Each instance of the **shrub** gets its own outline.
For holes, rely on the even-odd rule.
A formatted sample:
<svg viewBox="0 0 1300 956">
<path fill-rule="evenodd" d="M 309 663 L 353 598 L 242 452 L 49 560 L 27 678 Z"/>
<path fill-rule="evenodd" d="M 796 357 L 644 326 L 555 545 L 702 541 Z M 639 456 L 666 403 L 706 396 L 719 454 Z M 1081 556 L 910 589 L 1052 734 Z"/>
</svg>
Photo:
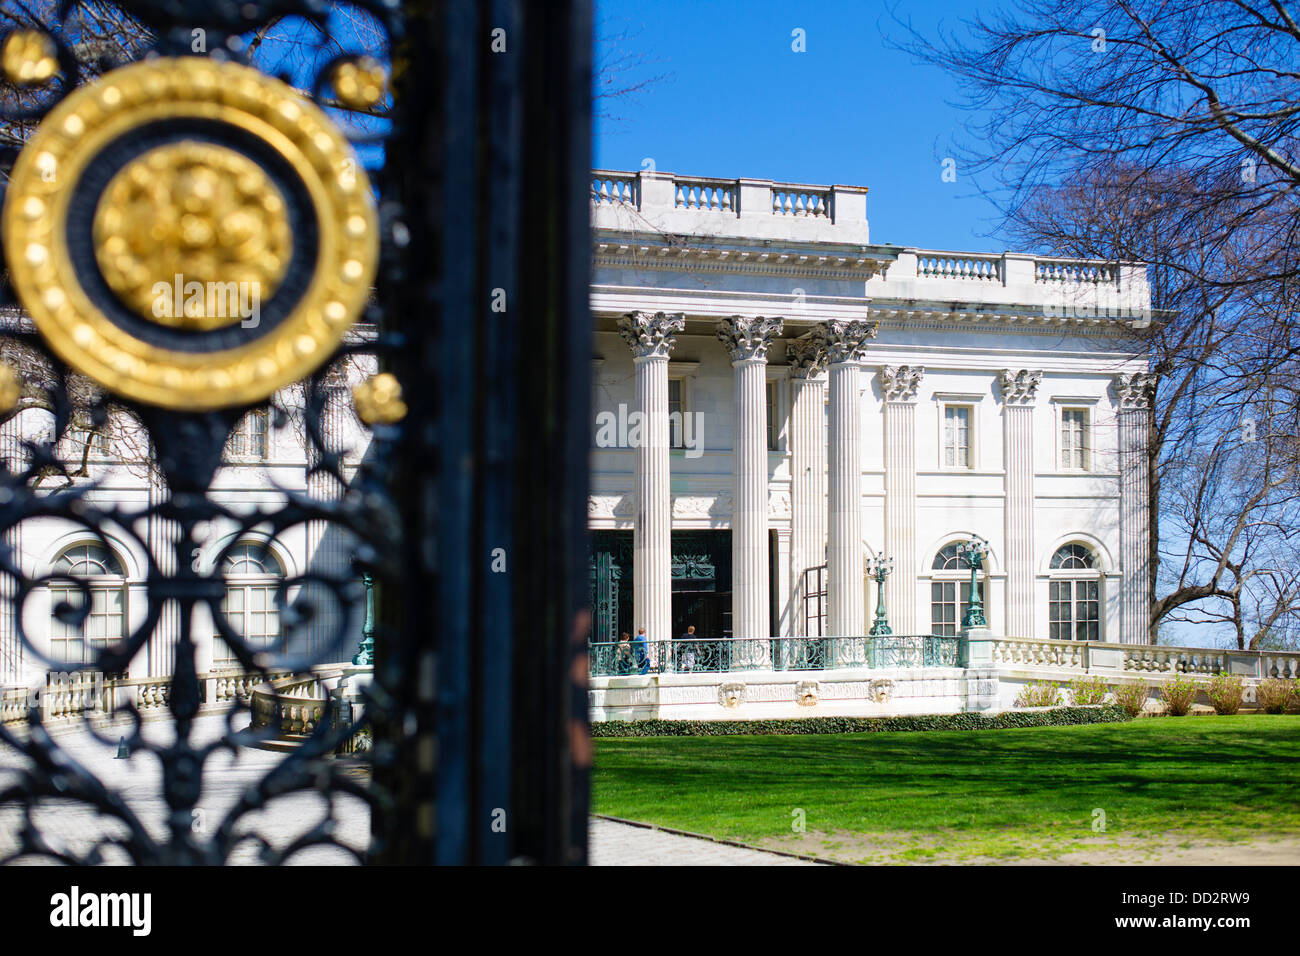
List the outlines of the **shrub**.
<svg viewBox="0 0 1300 956">
<path fill-rule="evenodd" d="M 1067 707 L 1035 712 L 1011 711 L 995 714 L 967 713 L 886 717 L 823 717 L 782 719 L 706 721 L 650 719 L 646 720 L 593 722 L 590 736 L 601 738 L 684 736 L 773 735 L 981 730 L 1096 724 L 1127 721 L 1128 716 L 1116 706 L 1076 708 Z"/>
<path fill-rule="evenodd" d="M 1169 713 L 1174 716 L 1183 716 L 1188 713 L 1200 688 L 1198 681 L 1189 675 L 1183 674 L 1178 674 L 1160 686 L 1160 695 L 1167 705 Z"/>
<path fill-rule="evenodd" d="M 1146 683 L 1141 681 L 1115 685 L 1114 691 L 1115 702 L 1129 717 L 1135 717 L 1142 713 L 1145 704 L 1149 697 L 1149 689 Z"/>
<path fill-rule="evenodd" d="M 1107 684 L 1100 675 L 1077 677 L 1071 680 L 1069 687 L 1070 703 L 1074 706 L 1099 705 L 1104 703 L 1108 690 Z"/>
<path fill-rule="evenodd" d="M 1217 714 L 1224 715 L 1230 715 L 1238 713 L 1244 697 L 1244 680 L 1241 676 L 1221 673 L 1211 678 L 1207 688 L 1207 693 Z"/>
<path fill-rule="evenodd" d="M 1036 681 L 1023 687 L 1015 701 L 1015 707 L 1054 707 L 1063 703 L 1058 684 L 1047 681 Z"/>
<path fill-rule="evenodd" d="M 1260 709 L 1269 714 L 1281 714 L 1285 712 L 1295 693 L 1294 682 L 1282 679 L 1270 678 L 1261 681 L 1256 689 L 1257 701 Z"/>
</svg>

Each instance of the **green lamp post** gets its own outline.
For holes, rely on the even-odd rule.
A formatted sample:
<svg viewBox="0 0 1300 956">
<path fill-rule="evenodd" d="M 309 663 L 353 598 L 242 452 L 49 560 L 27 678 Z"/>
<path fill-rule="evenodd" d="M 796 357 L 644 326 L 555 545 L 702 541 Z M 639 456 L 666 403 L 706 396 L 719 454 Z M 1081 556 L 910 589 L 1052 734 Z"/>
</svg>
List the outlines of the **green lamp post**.
<svg viewBox="0 0 1300 956">
<path fill-rule="evenodd" d="M 369 571 L 362 571 L 362 582 L 365 589 L 365 616 L 363 626 L 363 637 L 357 653 L 352 659 L 352 664 L 360 666 L 373 666 L 374 660 L 374 629 L 375 625 L 374 610 L 374 577 Z"/>
<path fill-rule="evenodd" d="M 965 558 L 971 566 L 971 576 L 968 609 L 961 622 L 963 629 L 988 627 L 978 588 L 977 576 L 988 553 L 988 544 L 977 536 L 957 546 L 957 553 Z"/>
<path fill-rule="evenodd" d="M 875 578 L 878 586 L 877 599 L 877 607 L 873 625 L 869 632 L 871 636 L 892 635 L 892 630 L 888 623 L 885 602 L 883 592 L 883 585 L 887 577 L 894 569 L 894 561 L 893 557 L 873 556 L 868 563 L 868 574 Z"/>
</svg>

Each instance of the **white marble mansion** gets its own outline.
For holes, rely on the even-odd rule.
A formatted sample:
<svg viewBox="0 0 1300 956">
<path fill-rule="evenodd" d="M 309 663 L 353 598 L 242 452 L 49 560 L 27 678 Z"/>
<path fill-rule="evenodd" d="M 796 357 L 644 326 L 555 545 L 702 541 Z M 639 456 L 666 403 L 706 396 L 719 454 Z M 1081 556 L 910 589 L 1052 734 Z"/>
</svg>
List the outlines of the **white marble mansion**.
<svg viewBox="0 0 1300 956">
<path fill-rule="evenodd" d="M 1141 264 L 1053 259 L 1021 254 L 963 254 L 871 243 L 865 188 L 600 171 L 593 174 L 595 409 L 589 525 L 592 530 L 596 642 L 610 642 L 643 626 L 651 643 L 676 638 L 690 624 L 705 638 L 867 634 L 877 614 L 876 582 L 867 574 L 873 557 L 894 562 L 882 594 L 894 635 L 955 634 L 966 611 L 971 568 L 957 548 L 976 537 L 988 545 L 979 583 L 994 636 L 1145 644 L 1148 639 L 1148 521 L 1144 439 L 1152 381 L 1142 335 L 1152 324 L 1145 267 Z"/>
</svg>

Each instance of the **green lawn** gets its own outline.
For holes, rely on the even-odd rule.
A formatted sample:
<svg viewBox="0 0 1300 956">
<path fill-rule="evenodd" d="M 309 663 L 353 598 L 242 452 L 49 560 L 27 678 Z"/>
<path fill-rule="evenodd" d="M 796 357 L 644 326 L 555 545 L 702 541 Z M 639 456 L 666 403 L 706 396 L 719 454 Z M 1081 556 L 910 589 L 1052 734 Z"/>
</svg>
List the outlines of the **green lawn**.
<svg viewBox="0 0 1300 956">
<path fill-rule="evenodd" d="M 1053 856 L 1111 841 L 1131 846 L 1144 840 L 1238 840 L 1248 837 L 1300 834 L 1300 715 L 1150 718 L 1119 724 L 981 731 L 826 735 L 613 739 L 596 739 L 595 812 L 745 841 L 860 859 L 900 859 Z M 807 834 L 798 837 L 791 832 L 796 808 L 805 811 Z M 1094 832 L 1094 808 L 1105 810 L 1105 832 Z"/>
</svg>

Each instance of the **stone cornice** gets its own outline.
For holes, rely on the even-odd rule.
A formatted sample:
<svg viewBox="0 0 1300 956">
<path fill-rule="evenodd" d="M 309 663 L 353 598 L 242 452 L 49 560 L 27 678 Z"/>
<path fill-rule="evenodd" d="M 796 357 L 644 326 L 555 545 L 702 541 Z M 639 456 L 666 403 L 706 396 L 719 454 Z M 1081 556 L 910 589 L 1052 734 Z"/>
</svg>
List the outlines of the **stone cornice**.
<svg viewBox="0 0 1300 956">
<path fill-rule="evenodd" d="M 1150 319 L 1139 314 L 1089 315 L 1062 314 L 1020 306 L 993 307 L 966 303 L 930 304 L 902 303 L 884 299 L 856 299 L 852 297 L 832 296 L 806 300 L 802 308 L 788 296 L 754 295 L 715 289 L 674 289 L 659 287 L 612 286 L 599 284 L 592 286 L 593 297 L 641 297 L 653 301 L 667 298 L 690 319 L 716 320 L 739 311 L 769 310 L 785 315 L 787 329 L 812 328 L 846 306 L 878 323 L 884 329 L 950 330 L 956 327 L 995 333 L 1059 335 L 1065 329 L 1072 336 L 1131 338 Z M 691 309 L 687 300 L 697 300 L 699 308 Z M 709 311 L 709 306 L 716 303 L 717 311 Z"/>
<path fill-rule="evenodd" d="M 886 272 L 892 260 L 874 255 L 861 247 L 836 248 L 825 244 L 774 247 L 758 246 L 750 248 L 701 244 L 700 237 L 636 237 L 629 241 L 596 239 L 593 244 L 594 265 L 636 269 L 681 270 L 686 268 L 694 272 L 721 272 L 754 275 L 832 277 L 866 279 Z"/>
</svg>

